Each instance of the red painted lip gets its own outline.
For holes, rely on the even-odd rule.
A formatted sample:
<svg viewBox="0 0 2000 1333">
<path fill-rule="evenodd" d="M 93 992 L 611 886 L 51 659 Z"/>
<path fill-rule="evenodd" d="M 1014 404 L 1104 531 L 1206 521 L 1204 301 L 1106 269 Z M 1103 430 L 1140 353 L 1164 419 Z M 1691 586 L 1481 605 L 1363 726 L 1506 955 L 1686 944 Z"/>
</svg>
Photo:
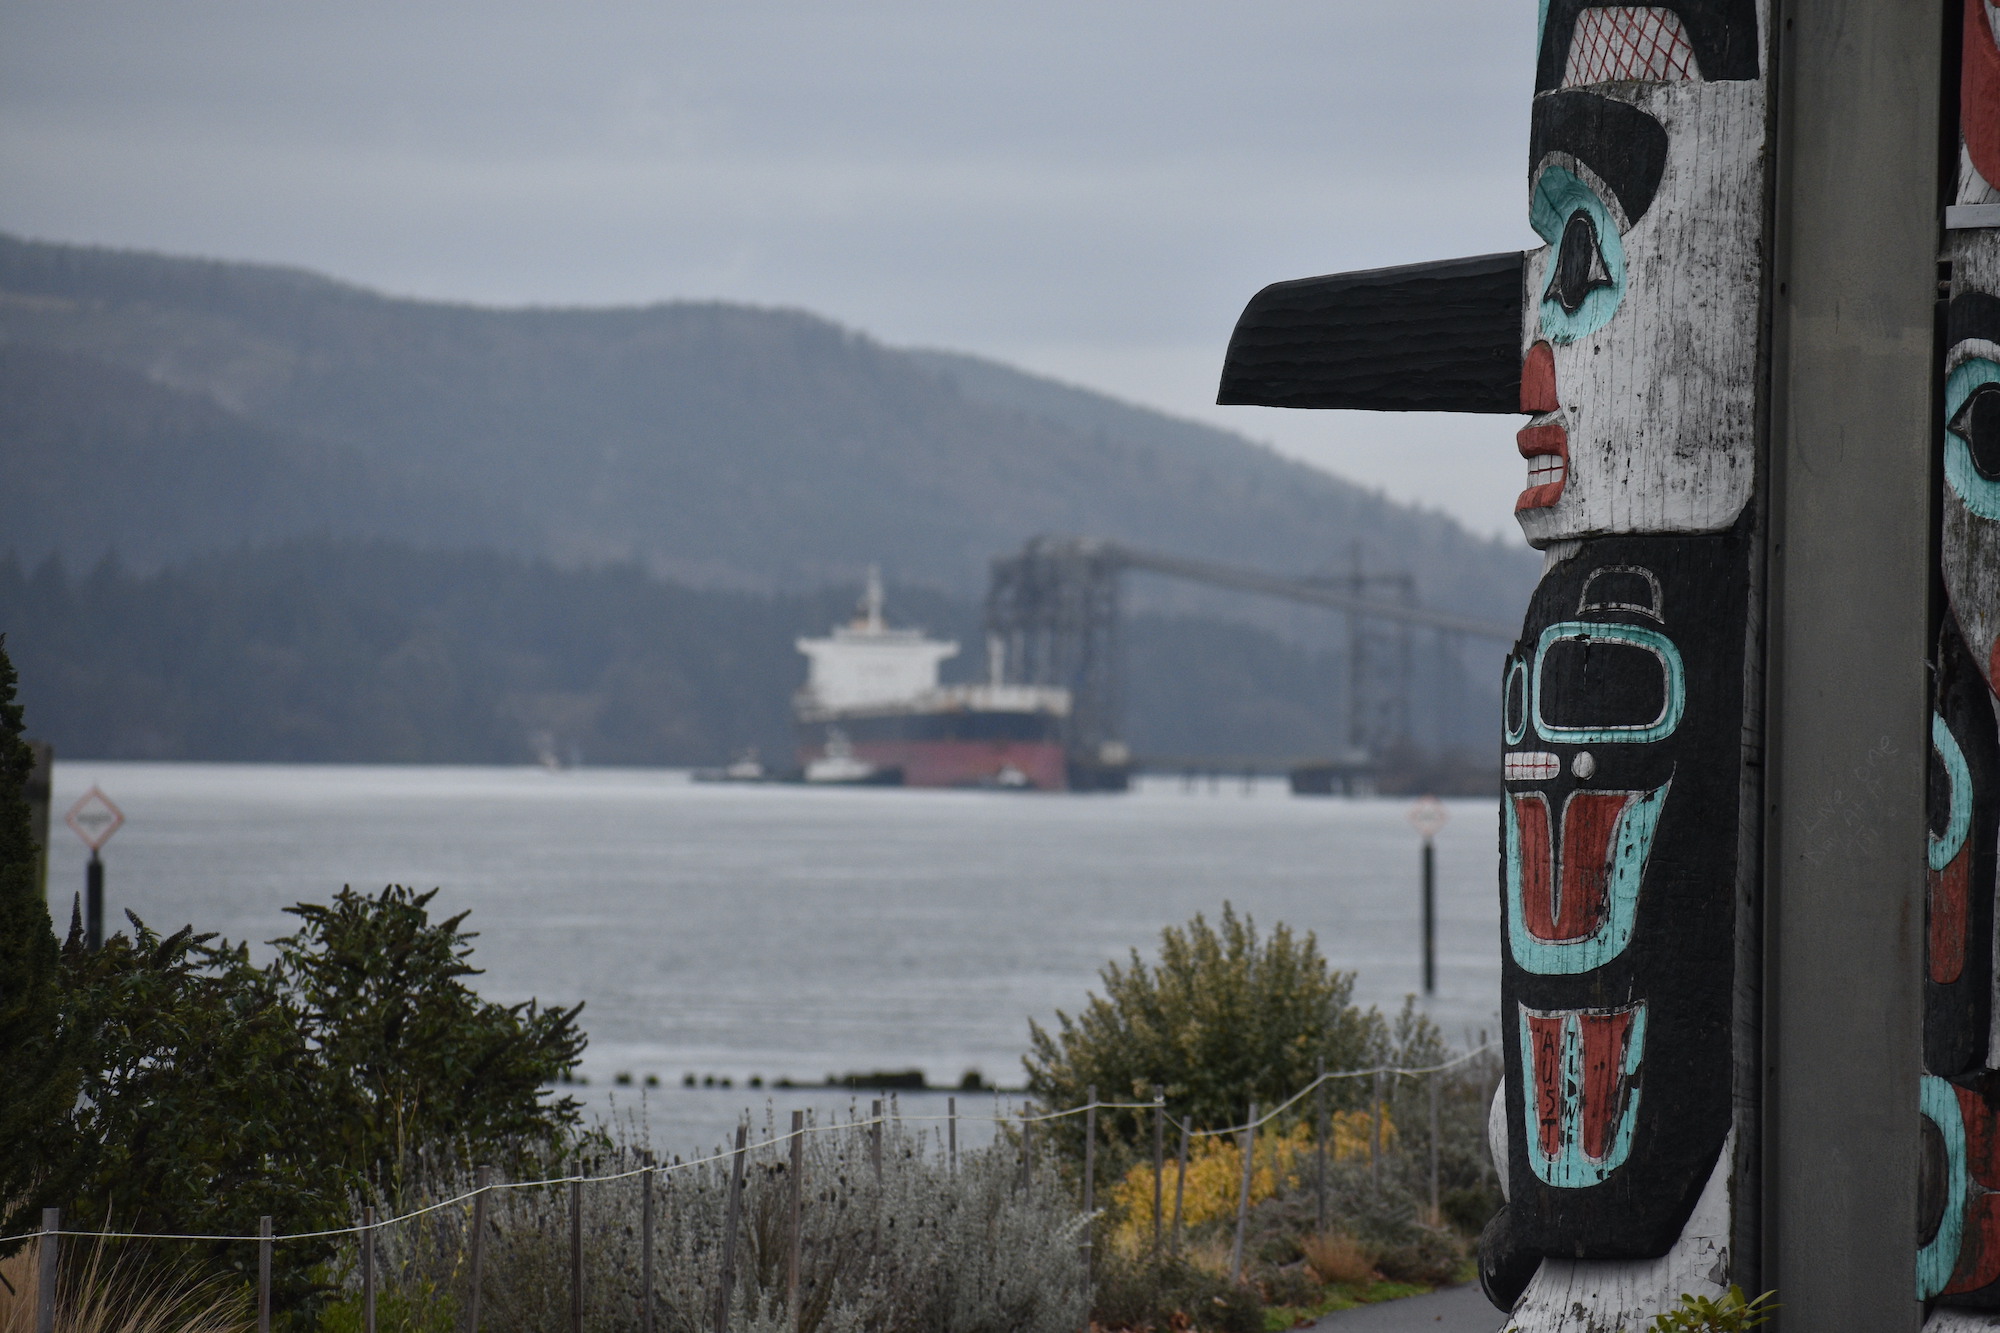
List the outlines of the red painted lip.
<svg viewBox="0 0 2000 1333">
<path fill-rule="evenodd" d="M 1515 506 L 1516 512 L 1552 506 L 1560 499 L 1566 485 L 1569 461 L 1566 429 L 1559 421 L 1525 427 L 1516 433 L 1517 448 L 1524 459 L 1554 457 L 1560 460 L 1561 470 L 1554 481 L 1529 486 L 1520 493 Z"/>
<path fill-rule="evenodd" d="M 1530 424 L 1517 432 L 1517 446 L 1524 459 L 1554 458 L 1560 461 L 1555 469 L 1530 467 L 1531 478 L 1538 470 L 1546 475 L 1553 471 L 1553 479 L 1526 487 L 1517 498 L 1515 512 L 1552 506 L 1559 500 L 1566 484 L 1569 463 L 1566 429 L 1558 420 Z M 1534 342 L 1524 358 L 1519 405 L 1521 412 L 1540 417 L 1560 412 L 1552 347 L 1546 340 Z"/>
</svg>

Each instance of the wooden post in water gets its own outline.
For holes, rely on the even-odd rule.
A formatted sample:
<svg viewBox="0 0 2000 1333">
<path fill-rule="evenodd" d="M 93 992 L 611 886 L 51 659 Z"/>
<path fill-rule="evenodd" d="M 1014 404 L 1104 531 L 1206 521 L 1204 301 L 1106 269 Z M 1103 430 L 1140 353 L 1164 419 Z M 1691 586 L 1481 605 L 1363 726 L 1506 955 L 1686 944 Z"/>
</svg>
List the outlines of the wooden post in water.
<svg viewBox="0 0 2000 1333">
<path fill-rule="evenodd" d="M 641 1225 L 641 1333 L 654 1333 L 655 1325 L 654 1232 L 655 1214 L 655 1171 L 650 1158 L 640 1177 L 642 1192 Z"/>
<path fill-rule="evenodd" d="M 480 1311 L 483 1283 L 483 1256 L 485 1243 L 487 1194 L 490 1184 L 492 1168 L 486 1164 L 475 1167 L 475 1190 L 473 1200 L 469 1249 L 470 1254 L 466 1322 L 467 1333 L 479 1333 Z"/>
<path fill-rule="evenodd" d="M 41 1234 L 38 1244 L 37 1333 L 54 1333 L 56 1309 L 61 1212 L 60 1208 L 45 1208 L 43 1212 Z"/>
<path fill-rule="evenodd" d="M 584 1321 L 584 1293 L 582 1215 L 582 1179 L 572 1179 L 570 1183 L 570 1307 L 571 1333 L 582 1333 Z"/>
<path fill-rule="evenodd" d="M 362 1333 L 374 1333 L 374 1207 L 366 1207 L 362 1212 Z"/>
<path fill-rule="evenodd" d="M 1153 1224 L 1152 1249 L 1155 1260 L 1159 1257 L 1162 1239 L 1163 1201 L 1164 1136 L 1165 1126 L 1164 1089 L 1156 1084 L 1154 1104 L 1153 1165 Z"/>
<path fill-rule="evenodd" d="M 796 1109 L 791 1115 L 789 1226 L 787 1285 L 787 1309 L 793 1333 L 799 1333 L 801 1322 L 800 1287 L 801 1283 L 802 1235 L 804 1112 Z"/>
<path fill-rule="evenodd" d="M 721 1288 L 715 1311 L 715 1333 L 726 1333 L 733 1296 L 737 1244 L 745 1166 L 746 1124 L 738 1124 L 726 1210 L 722 1258 Z"/>
<path fill-rule="evenodd" d="M 1182 1121 L 1172 1224 L 1171 1249 L 1175 1257 L 1179 1256 L 1184 1192 L 1189 1157 L 1190 1131 L 1187 1122 Z"/>
<path fill-rule="evenodd" d="M 1240 1281 L 1242 1272 L 1242 1262 L 1252 1181 L 1257 1105 L 1254 1099 L 1249 1105 L 1248 1117 L 1240 1137 L 1242 1167 L 1236 1223 L 1230 1261 L 1230 1279 L 1232 1283 Z"/>
<path fill-rule="evenodd" d="M 273 1220 L 269 1215 L 262 1215 L 259 1220 L 258 1265 L 258 1333 L 269 1333 L 271 1318 L 271 1296 L 273 1245 Z"/>
<path fill-rule="evenodd" d="M 1328 1141 L 1330 1129 L 1327 1101 L 1325 1058 L 1321 1055 L 1316 1062 L 1315 1099 L 1315 1179 L 1316 1229 L 1323 1233 L 1327 1226 L 1327 1189 Z"/>
</svg>

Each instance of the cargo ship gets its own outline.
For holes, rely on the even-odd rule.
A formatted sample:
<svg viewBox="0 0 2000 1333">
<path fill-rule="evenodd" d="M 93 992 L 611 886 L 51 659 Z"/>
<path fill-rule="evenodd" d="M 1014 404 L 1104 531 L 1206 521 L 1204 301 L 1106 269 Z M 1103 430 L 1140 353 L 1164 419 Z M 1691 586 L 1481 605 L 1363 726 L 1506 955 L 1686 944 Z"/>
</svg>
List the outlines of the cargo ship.
<svg viewBox="0 0 2000 1333">
<path fill-rule="evenodd" d="M 808 678 L 794 698 L 801 770 L 807 782 L 1059 790 L 1067 787 L 1063 733 L 1070 708 L 1069 692 L 1061 688 L 1004 684 L 998 643 L 989 644 L 987 683 L 941 686 L 938 668 L 960 651 L 957 642 L 930 638 L 921 629 L 889 627 L 885 619 L 879 574 L 872 569 L 854 620 L 833 628 L 829 636 L 795 641 L 808 663 Z"/>
</svg>

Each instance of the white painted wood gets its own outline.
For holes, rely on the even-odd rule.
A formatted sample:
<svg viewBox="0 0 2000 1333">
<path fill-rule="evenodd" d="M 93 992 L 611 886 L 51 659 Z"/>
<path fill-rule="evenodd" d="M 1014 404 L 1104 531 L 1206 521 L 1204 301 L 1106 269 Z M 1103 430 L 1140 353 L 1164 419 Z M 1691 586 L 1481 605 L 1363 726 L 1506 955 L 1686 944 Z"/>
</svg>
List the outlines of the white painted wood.
<svg viewBox="0 0 2000 1333">
<path fill-rule="evenodd" d="M 1718 1298 L 1728 1293 L 1728 1250 L 1731 1225 L 1729 1179 L 1735 1140 L 1731 1134 L 1676 1246 L 1659 1259 L 1639 1261 L 1574 1261 L 1544 1260 L 1502 1333 L 1610 1333 L 1614 1330 L 1640 1330 L 1649 1326 L 1654 1315 L 1674 1307 L 1683 1293 Z"/>
</svg>

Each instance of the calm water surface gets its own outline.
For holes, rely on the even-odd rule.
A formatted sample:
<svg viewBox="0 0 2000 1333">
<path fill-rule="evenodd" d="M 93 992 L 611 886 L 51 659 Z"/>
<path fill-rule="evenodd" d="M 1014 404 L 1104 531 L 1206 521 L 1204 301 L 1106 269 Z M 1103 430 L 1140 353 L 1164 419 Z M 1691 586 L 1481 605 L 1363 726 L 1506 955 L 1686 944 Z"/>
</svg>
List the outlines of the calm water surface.
<svg viewBox="0 0 2000 1333">
<path fill-rule="evenodd" d="M 1259 923 L 1313 931 L 1333 965 L 1358 973 L 1357 997 L 1389 1010 L 1420 987 L 1417 845 L 1404 800 L 1297 799 L 1273 782 L 1187 789 L 1177 780 L 1150 781 L 1126 796 L 1065 797 L 990 793 L 709 786 L 660 770 L 161 764 L 58 762 L 57 812 L 97 782 L 129 820 L 105 851 L 111 921 L 128 908 L 162 929 L 187 924 L 260 943 L 291 929 L 285 905 L 393 882 L 441 888 L 434 912 L 470 911 L 483 992 L 500 1001 L 585 1002 L 587 1096 L 602 1110 L 619 1071 L 663 1081 L 647 1098 L 654 1139 L 677 1151 L 711 1144 L 747 1105 L 764 1116 L 766 1095 L 745 1090 L 748 1078 L 811 1080 L 850 1070 L 920 1067 L 937 1083 L 976 1069 L 1000 1084 L 1019 1083 L 1028 1022 L 1080 1007 L 1106 959 L 1154 950 L 1161 927 L 1232 902 Z M 1438 842 L 1440 994 L 1427 1008 L 1455 1040 L 1493 1026 L 1499 992 L 1494 801 L 1454 801 Z M 51 867 L 52 909 L 63 926 L 85 871 L 82 845 L 59 827 Z M 776 1111 L 831 1102 L 819 1093 L 773 1096 Z M 731 1079 L 733 1089 L 681 1089 L 686 1073 Z M 920 1096 L 907 1109 L 942 1110 Z"/>
</svg>

